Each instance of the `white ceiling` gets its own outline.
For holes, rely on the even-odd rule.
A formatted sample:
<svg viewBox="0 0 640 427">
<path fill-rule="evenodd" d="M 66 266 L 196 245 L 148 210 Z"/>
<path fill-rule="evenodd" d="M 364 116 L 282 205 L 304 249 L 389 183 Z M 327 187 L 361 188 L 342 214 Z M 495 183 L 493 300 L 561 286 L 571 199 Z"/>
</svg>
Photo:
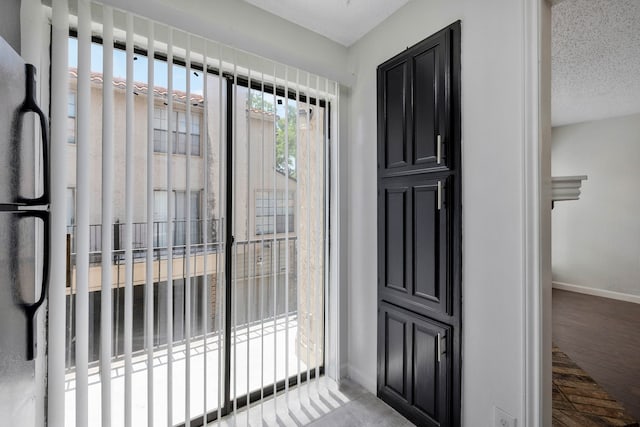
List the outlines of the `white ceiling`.
<svg viewBox="0 0 640 427">
<path fill-rule="evenodd" d="M 552 0 L 552 124 L 556 126 L 625 115 L 640 112 L 640 0 Z M 410 0 L 243 0 L 253 5 L 317 33 L 348 47 Z"/>
<path fill-rule="evenodd" d="M 246 2 L 322 35 L 347 47 L 352 44 L 408 2 L 410 0 L 245 0 Z"/>
<path fill-rule="evenodd" d="M 552 9 L 552 122 L 554 126 L 600 119 L 636 113 L 640 112 L 640 0 L 555 0 Z"/>
</svg>

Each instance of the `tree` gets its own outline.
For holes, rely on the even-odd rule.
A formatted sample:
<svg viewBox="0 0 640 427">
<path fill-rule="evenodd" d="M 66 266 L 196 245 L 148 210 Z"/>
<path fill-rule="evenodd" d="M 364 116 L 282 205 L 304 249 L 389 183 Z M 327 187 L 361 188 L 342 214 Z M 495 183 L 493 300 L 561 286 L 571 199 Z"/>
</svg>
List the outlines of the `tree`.
<svg viewBox="0 0 640 427">
<path fill-rule="evenodd" d="M 285 98 L 277 96 L 277 109 L 273 102 L 273 95 L 265 93 L 263 100 L 263 92 L 251 89 L 249 99 L 249 105 L 251 109 L 260 111 L 270 114 L 275 114 L 276 142 L 275 146 L 276 156 L 276 170 L 281 173 L 286 174 L 288 166 L 289 177 L 296 179 L 297 175 L 297 145 L 296 141 L 298 110 L 296 101 L 290 99 L 285 102 Z M 288 146 L 284 143 L 288 140 Z"/>
</svg>

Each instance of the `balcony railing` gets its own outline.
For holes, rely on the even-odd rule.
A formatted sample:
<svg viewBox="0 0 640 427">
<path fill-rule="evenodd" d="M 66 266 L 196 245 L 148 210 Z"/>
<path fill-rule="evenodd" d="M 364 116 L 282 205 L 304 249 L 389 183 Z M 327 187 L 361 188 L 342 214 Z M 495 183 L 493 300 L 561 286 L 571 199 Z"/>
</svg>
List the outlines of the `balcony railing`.
<svg viewBox="0 0 640 427">
<path fill-rule="evenodd" d="M 205 234 L 205 224 L 207 233 L 206 240 L 207 244 L 217 244 L 222 234 L 221 220 L 215 219 L 195 219 L 190 221 L 184 220 L 176 220 L 172 221 L 173 242 L 172 246 L 174 253 L 183 253 L 186 249 L 187 233 L 190 233 L 191 241 L 191 253 L 204 252 Z M 132 223 L 132 246 L 134 259 L 144 258 L 145 254 L 141 249 L 146 249 L 148 233 L 148 224 L 144 222 Z M 90 263 L 96 263 L 101 261 L 102 253 L 102 224 L 94 224 L 89 226 L 89 241 Z M 155 221 L 152 227 L 154 253 L 166 252 L 169 241 L 169 223 L 165 221 Z M 112 225 L 113 253 L 114 258 L 124 256 L 126 224 L 117 222 Z M 76 225 L 67 226 L 67 233 L 71 235 L 71 257 L 75 259 L 76 249 Z"/>
<path fill-rule="evenodd" d="M 234 329 L 246 327 L 262 322 L 271 322 L 284 316 L 298 316 L 298 254 L 297 237 L 269 238 L 248 241 L 236 241 L 232 253 L 232 276 L 233 296 L 237 302 L 234 320 Z M 177 346 L 186 340 L 186 323 L 191 321 L 191 339 L 200 339 L 205 333 L 216 335 L 223 324 L 217 312 L 218 280 L 217 262 L 209 266 L 206 280 L 202 274 L 195 274 L 190 282 L 174 276 L 172 296 L 173 342 Z M 165 278 L 153 283 L 154 307 L 154 348 L 161 349 L 167 344 L 167 282 Z M 125 305 L 123 280 L 119 280 L 112 290 L 113 330 L 113 356 L 117 358 L 123 356 L 124 342 L 124 319 Z M 134 355 L 145 350 L 145 286 L 133 286 L 132 350 Z M 91 307 L 89 325 L 92 332 L 89 341 L 89 363 L 95 363 L 99 360 L 102 290 L 90 292 Z M 72 289 L 67 296 L 67 367 L 72 369 L 75 364 L 75 293 Z M 192 248 L 192 254 L 198 255 L 216 252 L 215 256 L 224 256 L 224 248 L 216 248 L 219 244 L 207 245 L 206 253 L 203 243 Z M 124 266 L 124 251 L 120 249 L 112 253 L 114 266 Z M 166 261 L 167 247 L 154 248 L 154 261 Z M 144 262 L 147 248 L 138 248 L 133 251 L 135 261 Z M 185 312 L 186 286 L 191 286 L 191 314 Z M 204 297 L 209 301 L 206 320 L 201 309 Z M 99 252 L 92 255 L 100 256 Z"/>
</svg>

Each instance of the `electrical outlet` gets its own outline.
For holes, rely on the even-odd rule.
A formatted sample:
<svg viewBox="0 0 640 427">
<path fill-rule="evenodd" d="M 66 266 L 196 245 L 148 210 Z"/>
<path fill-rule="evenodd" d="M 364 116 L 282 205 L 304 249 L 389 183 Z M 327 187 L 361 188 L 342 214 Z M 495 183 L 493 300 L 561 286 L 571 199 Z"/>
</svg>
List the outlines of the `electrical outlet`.
<svg viewBox="0 0 640 427">
<path fill-rule="evenodd" d="M 495 427 L 517 427 L 517 422 L 516 418 L 497 407 L 494 407 L 494 417 L 495 421 L 494 423 Z"/>
</svg>

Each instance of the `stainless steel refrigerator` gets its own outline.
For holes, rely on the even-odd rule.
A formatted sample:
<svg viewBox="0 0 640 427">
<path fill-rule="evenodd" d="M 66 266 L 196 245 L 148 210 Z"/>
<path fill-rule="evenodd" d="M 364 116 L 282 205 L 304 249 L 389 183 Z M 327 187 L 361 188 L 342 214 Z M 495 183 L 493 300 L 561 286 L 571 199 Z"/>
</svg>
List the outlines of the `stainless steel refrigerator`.
<svg viewBox="0 0 640 427">
<path fill-rule="evenodd" d="M 49 219 L 49 185 L 48 144 L 46 119 L 36 102 L 36 69 L 25 62 L 0 36 L 0 426 L 34 426 L 41 423 L 44 405 L 46 369 L 45 342 L 37 336 L 44 337 L 44 310 L 38 315 L 39 309 L 46 300 L 48 275 Z M 35 132 L 34 123 L 40 127 L 40 132 Z M 33 136 L 39 133 L 38 140 Z"/>
</svg>

